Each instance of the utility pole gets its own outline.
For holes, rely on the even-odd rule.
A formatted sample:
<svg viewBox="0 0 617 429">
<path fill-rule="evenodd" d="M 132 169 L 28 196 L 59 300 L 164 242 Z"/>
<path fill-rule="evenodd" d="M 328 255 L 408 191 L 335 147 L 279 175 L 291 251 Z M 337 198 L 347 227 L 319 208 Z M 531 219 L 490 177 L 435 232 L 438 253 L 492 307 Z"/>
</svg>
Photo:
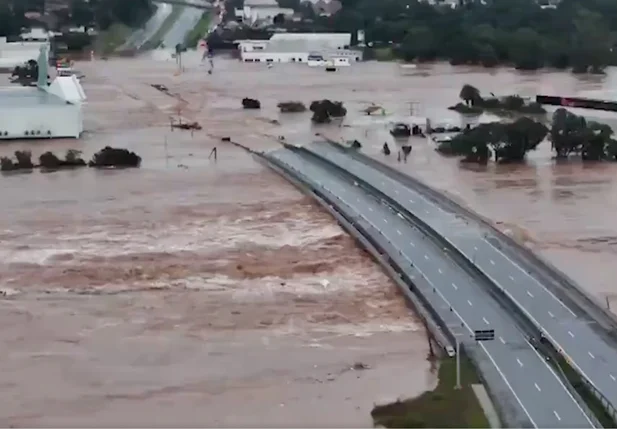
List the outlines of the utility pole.
<svg viewBox="0 0 617 429">
<path fill-rule="evenodd" d="M 460 372 L 460 341 L 458 336 L 456 336 L 456 382 L 455 389 L 459 390 L 461 389 Z"/>
<path fill-rule="evenodd" d="M 166 168 L 170 167 L 169 166 L 168 146 L 167 141 L 167 136 L 165 136 L 164 142 L 165 156 L 166 164 Z"/>
</svg>

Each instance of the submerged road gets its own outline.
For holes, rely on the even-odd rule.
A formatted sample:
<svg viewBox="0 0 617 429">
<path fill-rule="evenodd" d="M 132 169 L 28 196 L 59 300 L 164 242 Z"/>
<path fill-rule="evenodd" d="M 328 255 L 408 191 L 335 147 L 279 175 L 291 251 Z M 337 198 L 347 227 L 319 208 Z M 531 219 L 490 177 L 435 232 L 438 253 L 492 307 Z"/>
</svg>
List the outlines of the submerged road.
<svg viewBox="0 0 617 429">
<path fill-rule="evenodd" d="M 617 406 L 617 350 L 610 345 L 608 341 L 592 328 L 593 321 L 583 314 L 577 314 L 549 290 L 547 286 L 533 276 L 533 270 L 523 266 L 506 255 L 490 241 L 486 231 L 482 226 L 444 208 L 418 191 L 401 183 L 387 174 L 363 161 L 362 156 L 345 153 L 329 144 L 315 143 L 306 148 L 326 158 L 367 182 L 386 195 L 397 201 L 407 210 L 415 215 L 454 245 L 467 259 L 473 263 L 501 290 L 509 297 L 544 334 L 566 358 L 613 406 Z"/>
<path fill-rule="evenodd" d="M 448 325 L 459 337 L 462 344 L 485 362 L 483 374 L 488 379 L 491 391 L 501 399 L 510 398 L 509 411 L 520 416 L 519 426 L 546 427 L 595 427 L 591 421 L 552 368 L 529 343 L 509 314 L 464 270 L 445 255 L 442 249 L 413 226 L 400 214 L 393 211 L 345 178 L 337 175 L 330 169 L 290 150 L 282 149 L 267 155 L 286 164 L 302 174 L 338 202 L 337 206 L 359 223 L 368 224 L 383 247 L 411 278 L 421 277 L 426 285 L 424 291 L 436 310 L 449 319 Z M 495 329 L 496 341 L 477 343 L 470 337 L 475 329 Z"/>
</svg>

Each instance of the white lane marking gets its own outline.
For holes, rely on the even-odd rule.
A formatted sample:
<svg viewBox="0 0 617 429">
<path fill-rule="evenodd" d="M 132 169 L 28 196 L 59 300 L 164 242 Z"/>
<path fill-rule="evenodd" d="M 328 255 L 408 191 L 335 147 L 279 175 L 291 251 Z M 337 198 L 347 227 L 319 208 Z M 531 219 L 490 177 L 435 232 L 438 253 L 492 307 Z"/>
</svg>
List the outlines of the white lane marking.
<svg viewBox="0 0 617 429">
<path fill-rule="evenodd" d="M 609 373 L 610 378 L 614 381 L 616 381 L 616 379 L 614 375 L 610 374 Z"/>
<path fill-rule="evenodd" d="M 452 287 L 456 290 L 458 289 L 457 285 L 454 283 L 452 283 Z"/>
<path fill-rule="evenodd" d="M 561 421 L 561 418 L 558 413 L 554 410 L 553 412 L 556 418 L 560 421 Z"/>
<path fill-rule="evenodd" d="M 568 331 L 568 334 L 573 338 L 574 338 L 574 334 L 570 331 Z"/>
<path fill-rule="evenodd" d="M 404 220 L 404 218 L 402 214 L 401 213 L 397 213 L 397 215 L 399 218 Z"/>
<path fill-rule="evenodd" d="M 475 245 L 474 247 L 474 250 L 477 251 L 478 251 L 478 249 Z"/>
<path fill-rule="evenodd" d="M 513 394 L 519 404 L 534 427 L 538 429 L 538 427 L 509 382 L 507 378 L 503 373 L 483 343 L 479 343 L 480 346 L 489 358 L 496 369 L 506 384 Z M 595 427 L 589 418 L 585 414 L 580 406 L 573 397 L 567 390 L 553 369 L 548 364 L 542 356 L 527 342 L 529 346 L 536 354 L 538 358 L 542 361 L 555 377 L 577 406 L 585 416 L 591 427 Z M 461 320 L 470 333 L 474 333 L 469 326 L 462 318 L 454 308 L 453 310 L 460 320 Z M 440 295 L 443 300 L 450 306 L 451 306 L 441 292 L 435 288 L 435 289 Z M 533 317 L 523 308 L 523 310 L 533 321 L 537 323 Z M 558 301 L 576 317 L 574 313 L 560 301 Z M 534 277 L 528 276 L 530 277 L 546 290 Z M 584 372 L 573 362 L 579 371 L 584 374 Z M 424 277 L 432 284 L 424 274 L 421 271 L 420 274 Z M 430 203 L 427 199 L 421 196 L 422 199 L 428 203 Z M 502 252 L 490 245 L 496 250 L 505 257 Z M 545 333 L 550 339 L 554 341 L 546 331 Z M 514 262 L 512 261 L 519 269 L 523 269 Z M 557 299 L 552 293 L 550 294 L 556 299 Z M 506 291 L 507 294 L 512 298 L 510 294 Z M 406 259 L 411 263 L 411 262 L 407 257 Z M 548 313 L 553 317 L 552 313 Z M 471 305 L 470 301 L 467 302 Z M 584 376 L 588 379 L 590 378 Z M 393 183 L 396 183 L 392 180 Z"/>
<path fill-rule="evenodd" d="M 398 196 L 399 192 L 398 189 L 397 191 L 396 189 L 395 192 Z"/>
<path fill-rule="evenodd" d="M 427 260 L 429 260 L 428 254 L 427 256 L 425 253 L 424 258 Z"/>
<path fill-rule="evenodd" d="M 427 214 L 429 214 L 431 213 L 427 210 L 425 210 L 426 215 Z"/>
<path fill-rule="evenodd" d="M 439 274 L 443 274 L 443 272 L 441 268 L 438 268 L 438 270 Z"/>
<path fill-rule="evenodd" d="M 409 202 L 413 204 L 415 202 L 411 199 L 409 199 Z"/>
<path fill-rule="evenodd" d="M 576 317 L 576 313 L 575 313 L 564 303 L 558 298 L 539 281 L 528 272 L 516 262 L 507 257 L 500 249 L 493 245 L 490 241 L 483 240 L 488 244 L 504 258 L 507 260 L 518 269 L 525 275 L 531 279 L 553 298 L 555 300 L 565 308 L 569 311 L 572 316 Z"/>
<path fill-rule="evenodd" d="M 491 258 L 490 263 L 493 265 L 495 265 L 495 263 Z"/>
<path fill-rule="evenodd" d="M 467 300 L 467 301 L 469 305 L 469 306 L 473 306 L 472 302 L 469 300 Z"/>
<path fill-rule="evenodd" d="M 504 344 L 506 343 L 504 339 L 501 337 L 499 337 L 499 338 L 503 345 Z"/>
<path fill-rule="evenodd" d="M 528 295 L 532 298 L 534 297 L 533 294 L 532 295 L 530 291 L 526 291 Z"/>
<path fill-rule="evenodd" d="M 523 363 L 521 362 L 519 358 L 516 358 L 517 361 L 520 367 L 523 367 Z"/>
<path fill-rule="evenodd" d="M 589 356 L 593 359 L 595 359 L 595 356 L 590 352 L 588 352 Z"/>
<path fill-rule="evenodd" d="M 411 246 L 414 247 L 415 247 L 415 244 L 412 242 L 410 242 Z"/>
<path fill-rule="evenodd" d="M 540 392 L 541 390 L 537 383 L 534 383 L 535 388 Z"/>
<path fill-rule="evenodd" d="M 548 312 L 549 316 L 552 318 L 554 318 L 553 312 L 552 314 L 549 310 Z"/>
<path fill-rule="evenodd" d="M 385 218 L 383 219 L 384 223 L 388 224 L 388 222 Z"/>
<path fill-rule="evenodd" d="M 373 212 L 373 209 L 370 207 L 368 207 L 369 211 L 372 212 Z"/>
<path fill-rule="evenodd" d="M 510 275 L 509 276 L 510 280 L 514 281 L 514 277 Z"/>
<path fill-rule="evenodd" d="M 382 181 L 381 184 L 383 186 L 385 186 L 385 182 Z"/>
<path fill-rule="evenodd" d="M 489 325 L 489 323 L 487 319 L 483 317 L 483 322 L 484 320 L 485 324 Z"/>
<path fill-rule="evenodd" d="M 401 231 L 397 229 L 397 231 L 398 235 L 402 235 Z"/>
<path fill-rule="evenodd" d="M 504 381 L 529 420 L 533 427 L 537 429 L 537 425 L 521 400 L 507 378 L 485 346 L 481 341 L 479 345 L 485 353 Z M 448 305 L 471 334 L 475 333 L 474 332 L 457 311 L 444 296 L 425 275 L 421 270 L 416 267 L 417 270 L 437 292 L 444 302 Z M 539 357 L 552 372 L 552 369 L 540 356 L 536 350 L 536 353 Z M 404 256 L 409 263 L 413 263 L 410 259 Z M 593 425 L 590 420 L 591 427 L 593 427 Z M 530 344 L 528 345 L 535 351 Z M 471 306 L 471 303 L 468 299 L 468 302 Z M 557 377 L 555 373 L 553 372 L 554 376 Z"/>
</svg>

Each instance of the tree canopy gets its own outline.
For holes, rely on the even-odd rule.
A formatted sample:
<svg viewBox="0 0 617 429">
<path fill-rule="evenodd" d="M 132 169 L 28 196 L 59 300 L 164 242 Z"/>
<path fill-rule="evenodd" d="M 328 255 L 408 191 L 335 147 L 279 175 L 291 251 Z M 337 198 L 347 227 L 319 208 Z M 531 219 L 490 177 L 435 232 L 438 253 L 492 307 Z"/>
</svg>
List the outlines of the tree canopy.
<svg viewBox="0 0 617 429">
<path fill-rule="evenodd" d="M 139 25 L 150 15 L 153 9 L 151 0 L 69 0 L 68 5 L 68 24 L 87 27 L 95 26 L 103 30 L 107 29 L 113 22 L 119 22 L 132 27 Z M 31 24 L 24 14 L 28 12 L 36 12 L 45 13 L 46 0 L 1 0 L 0 5 L 0 36 L 14 37 L 19 35 L 23 28 L 27 28 Z M 63 10 L 54 12 L 62 16 Z"/>
<path fill-rule="evenodd" d="M 456 8 L 442 0 L 438 1 L 436 6 L 414 0 L 342 0 L 343 8 L 334 16 L 327 19 L 331 28 L 342 31 L 365 30 L 365 39 L 368 46 L 392 48 L 397 55 L 406 60 L 422 60 L 445 59 L 454 64 L 480 64 L 490 67 L 500 64 L 511 64 L 520 69 L 532 70 L 547 66 L 562 68 L 571 67 L 576 72 L 600 72 L 605 66 L 617 63 L 617 56 L 613 54 L 617 31 L 617 2 L 610 0 L 562 0 L 549 5 L 547 0 L 459 0 Z"/>
</svg>

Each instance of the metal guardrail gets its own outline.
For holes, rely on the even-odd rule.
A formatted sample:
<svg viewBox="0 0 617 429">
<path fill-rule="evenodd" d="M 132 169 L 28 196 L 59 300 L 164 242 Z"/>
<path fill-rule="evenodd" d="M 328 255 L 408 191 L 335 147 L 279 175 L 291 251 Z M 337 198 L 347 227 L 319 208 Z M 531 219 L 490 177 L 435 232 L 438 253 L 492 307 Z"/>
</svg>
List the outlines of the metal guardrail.
<svg viewBox="0 0 617 429">
<path fill-rule="evenodd" d="M 451 250 L 450 254 L 459 256 L 462 263 L 472 269 L 475 274 L 483 279 L 488 285 L 495 286 L 493 281 L 489 278 L 452 243 L 415 215 L 388 196 L 356 175 L 345 170 L 338 165 L 320 155 L 301 147 L 290 145 L 285 145 L 288 149 L 298 152 L 306 153 L 308 156 L 319 159 L 322 163 L 327 164 L 342 174 L 347 175 L 357 182 L 370 193 L 376 196 L 385 203 L 394 207 L 399 213 L 405 213 L 418 228 L 430 237 L 439 241 L 441 245 Z M 534 324 L 528 316 L 526 311 L 511 300 L 508 293 L 498 287 L 491 287 L 489 291 L 492 295 L 498 294 L 497 301 L 515 312 L 515 318 L 537 338 L 541 338 L 542 330 Z M 562 380 L 570 393 L 576 392 L 575 396 L 584 405 L 585 413 L 598 427 L 602 427 L 597 418 L 575 390 L 559 367 Z M 609 404 L 607 411 L 614 408 L 606 398 L 585 378 L 573 367 L 577 373 L 602 404 Z"/>
<path fill-rule="evenodd" d="M 502 422 L 510 420 L 506 411 L 510 405 L 501 403 L 501 396 L 496 394 L 494 390 L 488 382 L 488 378 L 483 373 L 484 362 L 482 360 L 475 344 L 462 343 L 461 345 L 466 351 L 467 355 L 478 370 L 479 375 L 491 397 L 496 405 L 499 417 Z M 433 314 L 435 314 L 443 326 L 444 322 L 428 301 L 423 297 L 421 293 L 416 294 L 425 302 L 424 306 Z M 358 228 L 358 232 L 368 238 L 365 230 L 355 222 L 351 221 L 354 228 Z M 311 192 L 319 196 L 323 196 L 314 185 L 306 184 L 311 188 Z M 291 169 L 288 173 L 296 177 L 300 176 L 304 177 L 301 173 Z M 455 333 L 451 331 L 451 328 L 445 325 L 445 331 L 454 339 Z M 392 243 L 378 230 L 374 230 L 379 234 L 389 243 Z M 511 426 L 520 428 L 520 421 L 518 421 Z M 265 156 L 267 162 L 277 162 L 277 161 Z M 277 165 L 278 167 L 286 170 L 290 170 L 288 167 Z M 379 244 L 373 242 L 378 249 L 382 248 Z M 409 278 L 408 285 L 413 285 L 413 281 Z M 340 198 L 333 195 L 341 204 Z M 296 148 L 292 146 L 288 149 Z M 384 252 L 381 250 L 380 253 Z"/>
<path fill-rule="evenodd" d="M 585 384 L 588 389 L 600 402 L 613 420 L 617 420 L 617 411 L 610 401 L 594 386 L 592 382 L 585 377 L 572 363 L 568 356 L 563 353 L 553 345 L 552 345 L 556 352 L 560 354 L 578 375 L 581 381 Z M 458 254 L 470 264 L 475 267 L 475 264 L 465 255 L 452 243 L 446 238 L 442 236 L 407 210 L 401 207 L 400 210 L 406 212 L 423 224 L 424 224 L 427 229 L 433 231 L 433 235 L 440 237 L 446 244 L 449 248 Z M 509 307 L 513 307 L 514 309 L 523 313 L 523 317 L 532 325 L 535 326 L 529 317 L 528 317 L 526 309 L 520 307 L 510 298 L 509 294 L 496 285 L 496 291 L 500 291 L 510 302 L 511 300 Z M 585 404 L 586 414 L 600 427 L 602 427 L 597 418 Z M 340 150 L 347 152 L 351 150 L 341 147 L 338 143 L 331 141 L 328 142 Z M 567 377 L 565 380 L 569 389 L 572 388 Z M 372 161 L 371 164 L 379 162 L 367 157 L 364 155 L 360 156 L 365 157 Z M 542 333 L 541 327 L 536 327 L 536 333 Z M 389 168 L 381 164 L 381 171 Z M 487 277 L 476 267 L 475 269 L 479 271 L 482 276 Z M 565 377 L 565 376 L 559 367 L 561 375 Z M 489 279 L 488 280 L 491 284 L 495 283 Z M 423 184 L 423 189 L 428 187 Z M 324 161 L 331 163 L 328 159 Z M 462 208 L 466 212 L 469 210 Z M 576 397 L 581 397 L 577 393 Z M 430 190 L 435 193 L 438 191 Z M 455 201 L 451 203 L 456 205 Z M 387 195 L 386 198 L 391 200 Z M 432 198 L 434 202 L 436 198 Z M 411 179 L 415 182 L 415 179 Z"/>
</svg>

